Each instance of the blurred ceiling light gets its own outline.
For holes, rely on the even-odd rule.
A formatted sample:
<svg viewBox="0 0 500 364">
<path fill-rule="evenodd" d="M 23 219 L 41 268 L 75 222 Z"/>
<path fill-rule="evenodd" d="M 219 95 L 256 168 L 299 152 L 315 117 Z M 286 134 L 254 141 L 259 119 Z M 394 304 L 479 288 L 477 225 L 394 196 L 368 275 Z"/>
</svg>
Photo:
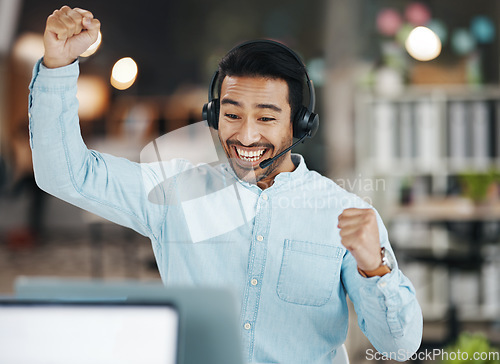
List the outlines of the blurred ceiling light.
<svg viewBox="0 0 500 364">
<path fill-rule="evenodd" d="M 130 87 L 135 81 L 137 76 L 138 70 L 137 64 L 133 59 L 129 57 L 125 57 L 117 61 L 113 67 L 111 77 L 111 83 L 113 87 L 120 90 L 124 90 Z"/>
<path fill-rule="evenodd" d="M 97 40 L 84 52 L 79 56 L 82 57 L 88 57 L 95 53 L 99 47 L 101 43 L 102 39 L 102 35 L 100 31 L 99 31 Z"/>
<path fill-rule="evenodd" d="M 81 75 L 78 80 L 77 87 L 77 98 L 79 102 L 79 111 L 78 111 L 80 119 L 84 121 L 88 121 L 96 119 L 102 116 L 106 110 L 109 104 L 109 86 L 102 78 L 95 76 Z"/>
<path fill-rule="evenodd" d="M 406 49 L 411 56 L 417 60 L 422 61 L 429 61 L 436 58 L 441 52 L 442 47 L 441 42 L 439 38 L 433 31 L 428 28 L 420 26 L 413 29 L 406 40 L 405 45 Z"/>
<path fill-rule="evenodd" d="M 44 54 L 44 50 L 43 37 L 41 34 L 33 33 L 25 33 L 18 37 L 14 45 L 13 50 L 13 54 L 14 58 L 18 61 L 29 63 L 30 65 L 34 65 Z"/>
</svg>

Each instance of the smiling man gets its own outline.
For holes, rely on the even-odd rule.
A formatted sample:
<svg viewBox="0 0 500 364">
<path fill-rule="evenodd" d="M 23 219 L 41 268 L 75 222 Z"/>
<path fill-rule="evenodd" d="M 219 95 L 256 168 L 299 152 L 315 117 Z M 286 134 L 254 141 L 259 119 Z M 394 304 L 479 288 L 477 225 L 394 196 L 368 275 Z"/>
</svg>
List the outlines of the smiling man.
<svg viewBox="0 0 500 364">
<path fill-rule="evenodd" d="M 330 363 L 346 338 L 348 322 L 347 294 L 354 304 L 360 327 L 376 349 L 398 360 L 406 360 L 418 349 L 422 334 L 422 315 L 413 287 L 397 266 L 385 228 L 377 212 L 359 198 L 347 192 L 330 180 L 308 169 L 302 156 L 289 152 L 293 139 L 313 136 L 319 120 L 314 113 L 314 94 L 304 66 L 296 54 L 282 44 L 270 41 L 254 41 L 237 46 L 223 58 L 210 86 L 209 102 L 204 108 L 209 126 L 215 128 L 230 163 L 198 169 L 184 159 L 140 164 L 87 149 L 80 134 L 76 88 L 78 73 L 77 57 L 96 40 L 100 24 L 89 11 L 64 7 L 49 16 L 44 37 L 46 54 L 35 66 L 30 87 L 30 136 L 36 180 L 40 188 L 62 199 L 117 223 L 129 227 L 150 238 L 164 285 L 220 286 L 232 289 L 239 305 L 244 358 L 250 363 Z M 191 181 L 202 191 L 215 192 L 186 201 L 178 199 Z M 149 200 L 146 185 L 159 187 L 164 203 L 154 203 Z M 242 212 L 241 224 L 232 224 L 235 217 L 230 206 L 238 206 Z M 236 176 L 231 186 L 224 185 L 225 179 L 223 170 Z M 306 82 L 309 90 L 309 107 L 304 106 L 303 89 Z M 229 187 L 234 187 L 239 199 L 226 198 Z M 214 185 L 228 187 L 216 192 L 209 189 Z M 190 172 L 183 178 L 177 177 L 186 171 Z M 219 96 L 211 97 L 215 88 Z"/>
<path fill-rule="evenodd" d="M 236 76 L 226 76 L 222 82 L 220 104 L 219 135 L 221 142 L 235 172 L 242 180 L 251 181 L 255 180 L 258 186 L 264 189 L 272 184 L 274 177 L 281 172 L 292 172 L 295 168 L 290 153 L 283 155 L 266 168 L 262 169 L 259 165 L 264 160 L 275 156 L 289 147 L 292 143 L 292 128 L 288 86 L 284 80 L 264 77 Z"/>
</svg>

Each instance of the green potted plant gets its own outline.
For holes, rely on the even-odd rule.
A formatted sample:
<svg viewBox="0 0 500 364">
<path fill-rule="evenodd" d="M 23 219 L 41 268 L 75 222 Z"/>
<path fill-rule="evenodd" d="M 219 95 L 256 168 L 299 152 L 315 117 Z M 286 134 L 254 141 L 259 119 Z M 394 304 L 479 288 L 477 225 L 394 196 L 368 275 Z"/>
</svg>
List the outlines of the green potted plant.
<svg viewBox="0 0 500 364">
<path fill-rule="evenodd" d="M 460 174 L 459 177 L 460 182 L 463 187 L 464 195 L 470 198 L 476 203 L 481 203 L 486 201 L 489 194 L 490 190 L 496 186 L 496 184 L 500 182 L 500 172 L 492 170 L 488 172 L 469 172 Z"/>
</svg>

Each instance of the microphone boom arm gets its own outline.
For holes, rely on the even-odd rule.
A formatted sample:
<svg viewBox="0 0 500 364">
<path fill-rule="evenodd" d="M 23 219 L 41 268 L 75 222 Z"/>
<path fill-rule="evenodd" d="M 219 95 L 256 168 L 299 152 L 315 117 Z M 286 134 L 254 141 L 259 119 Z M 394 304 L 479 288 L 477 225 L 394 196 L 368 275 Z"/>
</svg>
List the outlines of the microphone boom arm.
<svg viewBox="0 0 500 364">
<path fill-rule="evenodd" d="M 259 167 L 263 169 L 268 167 L 270 165 L 277 159 L 279 158 L 305 139 L 305 138 L 310 136 L 310 132 L 306 133 L 299 139 L 289 147 L 284 150 L 274 157 L 272 158 L 267 159 L 263 161 L 259 164 Z"/>
</svg>

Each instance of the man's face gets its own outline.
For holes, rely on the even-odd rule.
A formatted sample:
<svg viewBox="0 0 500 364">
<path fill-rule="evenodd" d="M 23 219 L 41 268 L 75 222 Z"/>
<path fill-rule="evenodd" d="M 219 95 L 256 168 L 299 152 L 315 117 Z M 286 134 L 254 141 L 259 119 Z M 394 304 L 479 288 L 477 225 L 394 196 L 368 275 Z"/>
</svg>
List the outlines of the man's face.
<svg viewBox="0 0 500 364">
<path fill-rule="evenodd" d="M 291 152 L 287 153 L 275 161 L 268 167 L 263 169 L 258 166 L 261 162 L 276 155 L 291 145 L 293 133 L 291 118 L 291 109 L 288 99 L 288 86 L 285 80 L 257 77 L 249 77 L 225 76 L 221 87 L 219 125 L 219 137 L 233 169 L 239 178 L 248 182 L 256 183 L 263 188 L 269 187 L 278 173 L 294 171 L 295 167 L 291 160 Z"/>
</svg>

